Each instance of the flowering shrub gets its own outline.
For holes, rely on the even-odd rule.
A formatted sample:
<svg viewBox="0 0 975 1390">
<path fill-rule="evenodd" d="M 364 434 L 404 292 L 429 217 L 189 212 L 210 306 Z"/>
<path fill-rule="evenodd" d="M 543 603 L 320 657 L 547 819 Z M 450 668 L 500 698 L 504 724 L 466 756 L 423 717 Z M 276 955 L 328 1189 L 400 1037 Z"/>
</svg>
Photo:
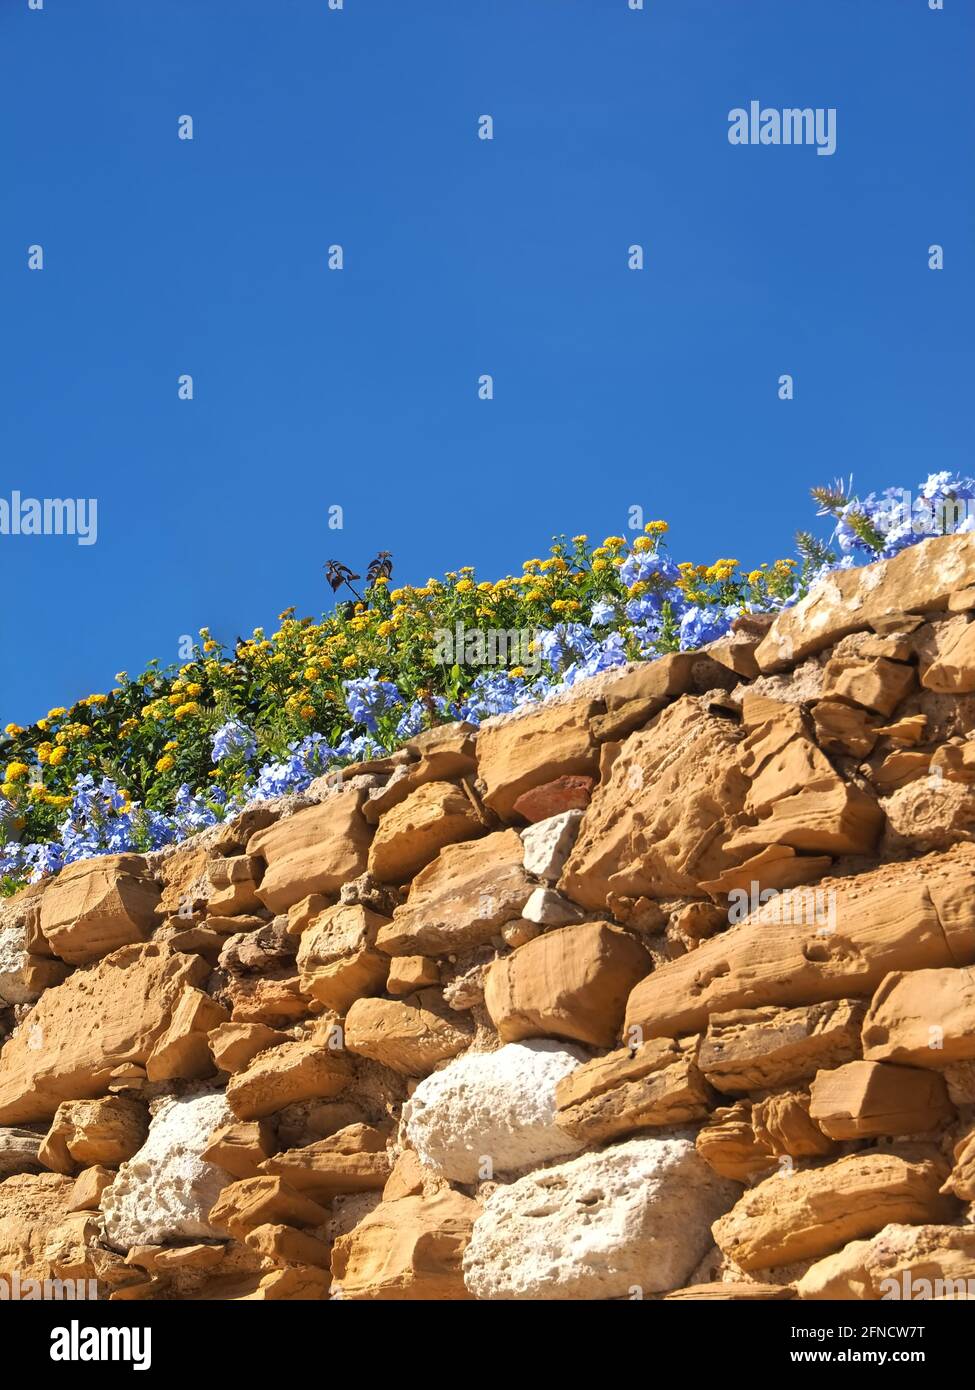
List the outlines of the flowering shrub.
<svg viewBox="0 0 975 1390">
<path fill-rule="evenodd" d="M 828 570 L 891 554 L 941 529 L 969 529 L 968 509 L 975 513 L 975 481 L 936 474 L 923 483 L 905 513 L 904 494 L 890 491 L 858 500 L 843 486 L 813 490 L 821 514 L 833 517 L 840 558 L 807 532 L 797 536 L 798 556 L 744 573 L 732 558 L 705 565 L 673 562 L 665 543 L 666 522 L 653 521 L 631 542 L 614 535 L 592 548 L 586 536 L 556 539 L 547 558 L 526 561 L 521 575 L 486 582 L 468 567 L 418 586 L 391 587 L 387 565 L 374 570 L 359 602 L 341 604 L 317 621 L 288 609 L 269 638 L 260 627 L 229 651 L 204 628 L 190 661 L 164 670 L 153 660 L 137 678 L 120 672 L 111 691 L 51 709 L 28 728 L 7 724 L 0 789 L 0 880 L 6 892 L 83 857 L 132 849 L 149 850 L 186 837 L 255 801 L 302 790 L 332 767 L 382 754 L 434 723 L 461 718 L 476 724 L 622 662 L 698 647 L 720 636 L 743 611 L 774 611 L 796 600 Z M 503 657 L 489 665 L 444 655 L 444 633 L 531 632 L 531 662 Z"/>
</svg>

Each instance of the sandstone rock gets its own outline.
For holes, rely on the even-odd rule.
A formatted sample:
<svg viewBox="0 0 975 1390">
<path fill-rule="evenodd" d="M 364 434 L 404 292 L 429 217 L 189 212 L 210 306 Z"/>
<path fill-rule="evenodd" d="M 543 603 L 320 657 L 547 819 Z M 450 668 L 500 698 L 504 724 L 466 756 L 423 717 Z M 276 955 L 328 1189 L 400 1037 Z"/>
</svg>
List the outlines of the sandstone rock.
<svg viewBox="0 0 975 1390">
<path fill-rule="evenodd" d="M 817 743 L 827 753 L 863 758 L 869 755 L 877 742 L 878 732 L 866 710 L 846 704 L 836 699 L 822 699 L 814 705 L 812 712 Z"/>
<path fill-rule="evenodd" d="M 377 935 L 389 921 L 364 907 L 339 904 L 324 911 L 302 932 L 297 957 L 303 994 L 330 1009 L 343 1014 L 355 1000 L 381 992 L 384 988 L 389 965 L 388 957 L 376 948 Z"/>
<path fill-rule="evenodd" d="M 975 1128 L 963 1135 L 954 1146 L 953 1151 L 954 1166 L 948 1178 L 941 1189 L 943 1193 L 949 1193 L 964 1201 L 975 1201 Z"/>
<path fill-rule="evenodd" d="M 515 802 L 513 808 L 515 815 L 522 817 L 531 824 L 542 822 L 564 816 L 572 812 L 583 812 L 590 802 L 594 781 L 594 777 L 566 775 L 523 793 Z"/>
<path fill-rule="evenodd" d="M 960 694 L 975 691 L 975 630 L 972 625 L 959 619 L 945 630 L 943 641 L 939 633 L 936 658 L 922 668 L 921 683 L 927 689 L 942 693 Z"/>
<path fill-rule="evenodd" d="M 776 1159 L 786 1155 L 796 1158 L 811 1158 L 832 1154 L 836 1147 L 810 1115 L 810 1095 L 802 1091 L 785 1091 L 754 1102 L 751 1113 L 751 1121 L 756 1140 Z"/>
<path fill-rule="evenodd" d="M 975 541 L 968 535 L 946 535 L 909 547 L 892 559 L 853 569 L 833 572 L 801 601 L 780 613 L 754 655 L 762 672 L 781 671 L 830 646 L 849 633 L 866 629 L 891 614 L 944 612 L 951 593 L 970 586 L 969 579 L 975 577 Z"/>
<path fill-rule="evenodd" d="M 228 1173 L 206 1161 L 202 1156 L 213 1130 L 231 1119 L 224 1097 L 219 1093 L 182 1100 L 166 1100 L 153 1117 L 146 1142 L 134 1157 L 123 1163 L 113 1183 L 102 1194 L 106 1241 L 115 1248 L 127 1250 L 136 1245 L 216 1238 L 221 1234 L 208 1219 L 209 1210 L 230 1178 Z"/>
<path fill-rule="evenodd" d="M 959 846 L 946 854 L 894 865 L 848 879 L 826 880 L 815 891 L 832 894 L 835 931 L 804 924 L 810 912 L 797 910 L 799 889 L 778 896 L 739 925 L 703 944 L 687 957 L 662 965 L 635 987 L 627 1006 L 626 1027 L 642 1026 L 645 1037 L 672 1037 L 703 1030 L 710 1014 L 773 1004 L 791 1006 L 871 994 L 889 971 L 938 967 L 975 960 L 975 863 L 970 846 Z"/>
<path fill-rule="evenodd" d="M 305 1231 L 297 1230 L 290 1226 L 269 1223 L 255 1228 L 247 1233 L 245 1240 L 247 1247 L 275 1263 L 284 1266 L 303 1265 L 330 1269 L 331 1250 L 329 1245 Z"/>
<path fill-rule="evenodd" d="M 778 892 L 818 880 L 828 871 L 834 861 L 828 856 L 798 855 L 790 845 L 772 845 L 745 860 L 741 865 L 724 870 L 715 880 L 703 880 L 698 886 L 717 900 L 740 889 L 750 893 L 756 885 L 758 893 L 773 890 Z"/>
<path fill-rule="evenodd" d="M 272 1114 L 293 1102 L 337 1096 L 347 1085 L 351 1077 L 349 1061 L 342 1053 L 313 1041 L 296 1041 L 284 1043 L 257 1056 L 245 1070 L 232 1076 L 227 1085 L 227 1101 L 234 1115 L 241 1120 L 257 1120 Z"/>
<path fill-rule="evenodd" d="M 424 1164 L 451 1181 L 473 1184 L 482 1179 L 517 1172 L 578 1151 L 581 1145 L 555 1126 L 556 1084 L 579 1066 L 583 1054 L 546 1040 L 528 1044 L 510 1043 L 491 1053 L 468 1053 L 420 1082 L 403 1111 L 407 1138 Z"/>
<path fill-rule="evenodd" d="M 0 1129 L 0 1181 L 16 1173 L 30 1173 L 39 1172 L 43 1166 L 38 1157 L 42 1136 L 30 1130 L 11 1127 Z"/>
<path fill-rule="evenodd" d="M 363 1192 L 383 1188 L 390 1174 L 391 1164 L 386 1148 L 388 1133 L 371 1125 L 355 1124 L 340 1130 L 336 1134 L 300 1148 L 285 1150 L 261 1163 L 260 1172 L 281 1177 L 295 1190 L 323 1204 L 342 1194 Z"/>
<path fill-rule="evenodd" d="M 796 1284 L 799 1297 L 806 1300 L 865 1300 L 970 1297 L 975 1277 L 975 1228 L 937 1225 L 905 1225 L 892 1222 L 868 1240 L 851 1242 L 838 1252 L 812 1265 Z"/>
<path fill-rule="evenodd" d="M 432 1169 L 425 1166 L 413 1150 L 403 1149 L 396 1158 L 383 1191 L 383 1201 L 393 1201 L 405 1196 L 421 1195 L 427 1188 L 437 1188 L 445 1185 L 442 1180 L 434 1175 Z"/>
<path fill-rule="evenodd" d="M 795 1299 L 796 1295 L 795 1289 L 790 1285 L 774 1285 L 770 1284 L 734 1282 L 732 1281 L 689 1286 L 665 1295 L 664 1301 L 696 1301 L 700 1300 L 737 1301 L 782 1301 Z"/>
<path fill-rule="evenodd" d="M 124 1063 L 144 1064 L 158 1039 L 164 1034 L 185 985 L 201 983 L 209 969 L 199 957 L 181 955 L 168 948 L 149 943 L 124 947 L 99 962 L 92 970 L 76 973 L 57 988 L 47 991 L 0 1053 L 0 1125 L 48 1119 L 63 1099 L 94 1098 L 106 1092 L 113 1069 Z"/>
<path fill-rule="evenodd" d="M 78 1175 L 71 1190 L 66 1209 L 69 1213 L 99 1210 L 103 1194 L 117 1176 L 114 1170 L 100 1165 L 93 1165 L 82 1170 Z"/>
<path fill-rule="evenodd" d="M 585 1145 L 599 1143 L 644 1129 L 680 1125 L 707 1116 L 711 1092 L 696 1064 L 697 1039 L 683 1046 L 670 1040 L 660 1039 L 645 1043 L 635 1049 L 622 1048 L 589 1062 L 561 1079 L 556 1090 L 557 1108 L 555 1120 L 560 1129 Z"/>
<path fill-rule="evenodd" d="M 66 1209 L 72 1187 L 71 1179 L 55 1173 L 29 1174 L 11 1175 L 0 1184 L 0 1278 L 7 1280 L 18 1274 L 21 1281 L 73 1277 L 62 1262 L 66 1221 Z M 67 1231 L 78 1229 L 68 1225 Z"/>
<path fill-rule="evenodd" d="M 336 894 L 343 883 L 365 872 L 372 832 L 360 811 L 362 793 L 342 788 L 322 803 L 300 811 L 253 836 L 247 844 L 247 854 L 262 857 L 268 866 L 257 892 L 260 901 L 274 913 L 282 912 L 311 894 Z"/>
<path fill-rule="evenodd" d="M 897 749 L 891 753 L 872 769 L 871 780 L 881 796 L 885 796 L 915 781 L 928 773 L 930 762 L 930 754 L 919 750 Z"/>
<path fill-rule="evenodd" d="M 878 987 L 863 1024 L 864 1056 L 872 1061 L 888 1061 L 907 1066 L 942 1069 L 952 1063 L 975 1059 L 975 968 L 914 970 L 908 973 L 898 971 L 887 976 Z"/>
<path fill-rule="evenodd" d="M 398 884 L 410 879 L 434 859 L 446 845 L 472 839 L 483 834 L 486 827 L 469 795 L 460 787 L 446 781 L 433 781 L 421 785 L 405 799 L 382 816 L 370 848 L 368 862 L 369 872 L 380 881 Z"/>
<path fill-rule="evenodd" d="M 220 1070 L 232 1073 L 243 1071 L 259 1053 L 289 1040 L 288 1034 L 259 1023 L 250 1024 L 225 1022 L 210 1030 L 207 1036 L 209 1045 L 215 1064 Z"/>
<path fill-rule="evenodd" d="M 874 1234 L 890 1221 L 913 1223 L 950 1220 L 956 1209 L 950 1199 L 939 1195 L 938 1189 L 946 1176 L 946 1166 L 933 1149 L 930 1157 L 906 1159 L 894 1153 L 874 1151 L 848 1155 L 822 1167 L 769 1177 L 743 1195 L 734 1208 L 714 1223 L 713 1234 L 719 1248 L 743 1270 L 765 1269 L 828 1254 L 851 1240 Z"/>
<path fill-rule="evenodd" d="M 967 786 L 931 773 L 928 777 L 915 778 L 886 797 L 884 807 L 888 822 L 885 832 L 883 850 L 885 854 L 900 857 L 904 855 L 943 849 L 958 843 L 969 843 L 975 840 L 975 792 Z"/>
<path fill-rule="evenodd" d="M 146 1075 L 150 1081 L 178 1079 L 194 1080 L 212 1076 L 214 1068 L 208 1041 L 208 1032 L 229 1019 L 228 1011 L 202 990 L 191 986 L 185 986 L 172 1014 L 169 1026 L 155 1044 L 145 1063 Z"/>
<path fill-rule="evenodd" d="M 513 818 L 515 803 L 524 792 L 570 774 L 595 775 L 599 751 L 590 729 L 590 719 L 601 710 L 595 702 L 581 699 L 565 703 L 557 702 L 542 705 L 523 714 L 509 715 L 486 721 L 480 728 L 477 747 L 479 776 L 485 787 L 485 804 L 505 821 Z"/>
<path fill-rule="evenodd" d="M 319 1228 L 327 1219 L 328 1212 L 316 1202 L 291 1188 L 284 1180 L 275 1176 L 261 1176 L 229 1183 L 223 1188 L 209 1212 L 209 1221 L 215 1230 L 229 1234 L 234 1240 L 243 1241 L 255 1229 L 268 1224 Z"/>
<path fill-rule="evenodd" d="M 947 1086 L 949 1098 L 954 1105 L 959 1106 L 975 1104 L 975 1059 L 948 1065 L 942 1073 Z"/>
<path fill-rule="evenodd" d="M 611 1046 L 617 1038 L 627 996 L 634 985 L 650 968 L 650 959 L 640 942 L 622 930 L 606 922 L 593 922 L 549 932 L 493 963 L 487 972 L 484 1003 L 503 1042 L 548 1035 L 576 1040 L 599 1046 Z"/>
<path fill-rule="evenodd" d="M 308 999 L 300 992 L 300 979 L 298 975 L 287 974 L 273 978 L 257 976 L 231 977 L 224 993 L 232 1007 L 231 1018 L 234 1023 L 260 1023 L 275 1028 L 285 1027 L 307 1015 L 309 1008 Z"/>
<path fill-rule="evenodd" d="M 831 769 L 815 771 L 816 759 L 809 755 L 808 778 L 794 791 L 778 791 L 780 784 L 769 769 L 760 786 L 769 811 L 755 825 L 740 828 L 725 841 L 724 852 L 738 858 L 757 852 L 771 843 L 791 846 L 798 851 L 816 854 L 869 854 L 874 847 L 883 823 L 883 812 L 873 797 L 854 784 L 845 782 Z M 793 745 L 805 754 L 812 750 L 818 753 L 811 741 L 796 738 Z"/>
<path fill-rule="evenodd" d="M 871 659 L 860 656 L 838 657 L 834 656 L 824 668 L 823 695 L 824 700 L 845 700 L 879 714 L 889 717 L 915 685 L 915 671 L 910 666 L 881 657 Z"/>
<path fill-rule="evenodd" d="M 722 844 L 741 822 L 748 781 L 738 766 L 737 753 L 740 731 L 727 720 L 707 713 L 700 701 L 687 696 L 663 712 L 650 728 L 630 735 L 612 766 L 608 781 L 597 788 L 578 839 L 558 883 L 563 893 L 592 911 L 606 907 L 612 897 L 702 896 L 698 884 L 733 866 L 739 858 L 726 854 Z"/>
<path fill-rule="evenodd" d="M 583 813 L 577 809 L 570 809 L 545 819 L 539 819 L 521 834 L 524 848 L 524 866 L 527 873 L 552 883 L 558 879 L 578 835 Z"/>
<path fill-rule="evenodd" d="M 734 1094 L 781 1086 L 812 1078 L 816 1073 L 856 1059 L 860 1054 L 860 1031 L 867 1006 L 864 1002 L 843 999 L 794 1009 L 763 1008 L 711 1015 L 698 1055 L 698 1064 L 711 1086 L 725 1094 Z"/>
<path fill-rule="evenodd" d="M 421 989 L 439 984 L 440 980 L 440 969 L 436 961 L 422 955 L 393 957 L 389 963 L 385 990 L 390 994 L 397 996 L 407 995 Z"/>
<path fill-rule="evenodd" d="M 145 1106 L 136 1101 L 119 1097 L 110 1097 L 104 1099 L 63 1102 L 58 1108 L 51 1126 L 40 1147 L 39 1158 L 46 1167 L 66 1175 L 75 1174 L 79 1168 L 99 1164 L 114 1168 L 137 1152 L 145 1141 L 148 1129 L 148 1116 Z"/>
<path fill-rule="evenodd" d="M 617 711 L 634 700 L 666 699 L 682 695 L 695 688 L 695 668 L 700 662 L 701 653 L 682 652 L 667 654 L 653 661 L 640 663 L 611 673 L 603 693 L 608 711 Z M 697 689 L 708 689 L 706 685 L 697 685 Z M 715 685 L 713 679 L 708 684 Z"/>
<path fill-rule="evenodd" d="M 873 1137 L 921 1134 L 932 1132 L 955 1117 L 943 1079 L 930 1071 L 862 1060 L 850 1062 L 833 1070 L 819 1072 L 811 1085 L 810 1114 L 822 1130 L 833 1138 L 843 1140 Z"/>
<path fill-rule="evenodd" d="M 470 1034 L 451 1019 L 438 990 L 424 990 L 407 1001 L 376 999 L 359 999 L 348 1011 L 345 1024 L 345 1043 L 349 1052 L 366 1057 L 406 1076 L 426 1076 L 438 1062 L 454 1056 L 470 1044 Z"/>
<path fill-rule="evenodd" d="M 769 1146 L 757 1137 L 752 1122 L 752 1104 L 748 1101 L 739 1101 L 733 1105 L 714 1109 L 709 1120 L 698 1132 L 695 1142 L 697 1153 L 718 1176 L 745 1184 L 758 1175 L 767 1173 L 774 1161 Z"/>
<path fill-rule="evenodd" d="M 477 1221 L 463 1262 L 467 1286 L 477 1298 L 528 1300 L 632 1298 L 634 1286 L 646 1294 L 680 1288 L 710 1244 L 708 1226 L 734 1199 L 737 1188 L 713 1175 L 686 1138 L 632 1140 L 531 1174 L 493 1191 Z"/>
<path fill-rule="evenodd" d="M 126 944 L 145 941 L 154 923 L 154 913 L 161 891 L 148 874 L 145 860 L 139 855 L 109 855 L 68 865 L 49 886 L 41 899 L 40 918 L 41 929 L 52 950 L 65 961 L 75 965 L 88 964 Z"/>
<path fill-rule="evenodd" d="M 264 862 L 255 856 L 245 854 L 209 860 L 207 866 L 207 876 L 212 889 L 207 899 L 207 912 L 214 917 L 223 914 L 229 916 L 253 912 L 263 906 L 256 892 L 264 873 Z"/>
<path fill-rule="evenodd" d="M 479 1208 L 474 1201 L 446 1188 L 429 1196 L 409 1196 L 381 1203 L 349 1232 L 335 1239 L 332 1256 L 333 1295 L 349 1301 L 432 1300 L 460 1300 L 468 1298 L 460 1265 Z"/>
<path fill-rule="evenodd" d="M 508 828 L 475 841 L 446 847 L 412 882 L 406 904 L 395 909 L 392 922 L 380 929 L 377 946 L 388 955 L 436 955 L 468 950 L 489 943 L 506 922 L 519 918 L 534 886 L 524 873 L 522 841 L 516 832 Z"/>
<path fill-rule="evenodd" d="M 951 743 L 942 745 L 935 749 L 930 759 L 930 770 L 935 776 L 966 785 L 975 784 L 975 740 L 968 740 L 961 743 Z"/>
<path fill-rule="evenodd" d="M 264 1120 L 223 1124 L 212 1133 L 201 1155 L 204 1160 L 239 1179 L 259 1176 L 260 1164 L 275 1153 L 276 1147 L 273 1131 L 269 1122 Z"/>
</svg>

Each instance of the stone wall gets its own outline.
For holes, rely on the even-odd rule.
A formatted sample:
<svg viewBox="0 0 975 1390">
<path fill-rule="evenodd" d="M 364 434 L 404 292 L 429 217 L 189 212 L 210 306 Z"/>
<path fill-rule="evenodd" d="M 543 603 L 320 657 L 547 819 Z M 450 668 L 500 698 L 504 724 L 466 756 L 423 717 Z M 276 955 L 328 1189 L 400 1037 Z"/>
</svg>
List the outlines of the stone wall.
<svg viewBox="0 0 975 1390">
<path fill-rule="evenodd" d="M 882 1298 L 890 1280 L 975 1280 L 975 623 L 975 537 L 926 541 L 892 561 L 837 575 L 773 623 L 753 616 L 712 648 L 608 673 L 522 714 L 428 731 L 392 757 L 357 767 L 161 854 L 110 856 L 72 866 L 0 907 L 0 1278 L 91 1278 L 109 1299 L 383 1299 Z"/>
</svg>

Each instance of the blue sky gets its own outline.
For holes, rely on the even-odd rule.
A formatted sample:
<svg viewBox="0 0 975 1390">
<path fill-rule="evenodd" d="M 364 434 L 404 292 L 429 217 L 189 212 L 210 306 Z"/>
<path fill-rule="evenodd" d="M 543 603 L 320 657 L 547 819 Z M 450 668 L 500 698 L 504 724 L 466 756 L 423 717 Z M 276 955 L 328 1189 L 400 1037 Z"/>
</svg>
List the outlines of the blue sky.
<svg viewBox="0 0 975 1390">
<path fill-rule="evenodd" d="M 970 79 L 975 13 L 969 0 L 822 0 L 651 0 L 638 12 L 621 0 L 349 0 L 336 12 L 322 0 L 50 0 L 2 0 L 0 7 L 0 301 L 3 309 L 0 495 L 98 498 L 98 541 L 0 535 L 1 718 L 23 721 L 112 683 L 114 672 L 177 659 L 179 638 L 205 624 L 229 640 L 289 606 L 317 613 L 331 601 L 320 567 L 332 555 L 360 570 L 380 547 L 394 552 L 394 579 L 405 583 L 469 563 L 491 578 L 546 550 L 553 533 L 620 534 L 632 504 L 670 521 L 675 559 L 736 556 L 748 565 L 790 552 L 793 530 L 810 522 L 809 485 L 852 471 L 861 487 L 907 484 L 937 468 L 970 470 L 975 106 Z M 728 112 L 755 99 L 769 107 L 836 107 L 837 150 L 729 145 Z M 27 246 L 44 246 L 44 271 L 27 270 Z M 928 270 L 929 244 L 945 246 L 945 270 Z M 630 244 L 645 246 L 645 270 L 626 268 Z M 778 400 L 780 374 L 795 376 L 795 400 Z M 344 246 L 345 269 L 326 269 L 332 243 Z M 177 399 L 180 374 L 193 374 L 194 400 Z M 494 400 L 477 399 L 480 374 L 494 376 Z M 476 138 L 482 114 L 495 120 L 494 141 Z M 176 138 L 183 114 L 194 117 L 193 142 Z M 333 505 L 344 508 L 344 530 L 327 528 Z"/>
</svg>

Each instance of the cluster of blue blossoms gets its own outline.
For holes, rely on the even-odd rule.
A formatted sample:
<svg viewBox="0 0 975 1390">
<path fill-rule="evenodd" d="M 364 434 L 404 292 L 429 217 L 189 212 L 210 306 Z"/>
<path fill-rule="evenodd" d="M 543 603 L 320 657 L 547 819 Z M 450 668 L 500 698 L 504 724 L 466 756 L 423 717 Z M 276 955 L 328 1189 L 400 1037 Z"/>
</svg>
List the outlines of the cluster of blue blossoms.
<svg viewBox="0 0 975 1390">
<path fill-rule="evenodd" d="M 334 767 L 382 756 L 433 722 L 464 719 L 472 724 L 533 704 L 627 660 L 620 623 L 625 615 L 642 655 L 651 656 L 664 628 L 666 604 L 682 650 L 694 650 L 726 633 L 743 610 L 741 605 L 707 608 L 689 604 L 676 584 L 681 572 L 665 552 L 632 553 L 620 569 L 627 589 L 642 581 L 651 586 L 644 596 L 624 602 L 622 614 L 614 603 L 603 598 L 593 605 L 589 623 L 566 622 L 538 635 L 539 655 L 548 668 L 528 675 L 497 669 L 479 674 L 462 700 L 453 703 L 442 697 L 408 703 L 393 682 L 379 678 L 378 670 L 343 683 L 346 708 L 358 732 L 348 731 L 333 745 L 316 732 L 288 745 L 287 756 L 253 768 L 258 743 L 253 731 L 236 718 L 224 722 L 211 737 L 214 764 L 235 758 L 247 771 L 242 791 L 232 798 L 215 786 L 202 793 L 182 785 L 171 814 L 154 811 L 129 800 L 109 778 L 78 777 L 74 785 L 74 799 L 56 842 L 22 845 L 14 841 L 0 847 L 0 875 L 26 873 L 32 882 L 78 860 L 106 853 L 154 850 L 183 839 L 258 802 L 301 792 Z M 811 577 L 815 583 L 831 570 L 889 557 L 932 535 L 975 530 L 975 480 L 943 472 L 930 475 L 914 495 L 897 488 L 850 501 L 850 489 L 838 486 L 820 514 L 834 517 L 834 541 L 842 554 Z M 9 820 L 12 810 L 0 797 L 0 825 Z M 800 596 L 795 592 L 779 602 L 786 607 Z"/>
</svg>

